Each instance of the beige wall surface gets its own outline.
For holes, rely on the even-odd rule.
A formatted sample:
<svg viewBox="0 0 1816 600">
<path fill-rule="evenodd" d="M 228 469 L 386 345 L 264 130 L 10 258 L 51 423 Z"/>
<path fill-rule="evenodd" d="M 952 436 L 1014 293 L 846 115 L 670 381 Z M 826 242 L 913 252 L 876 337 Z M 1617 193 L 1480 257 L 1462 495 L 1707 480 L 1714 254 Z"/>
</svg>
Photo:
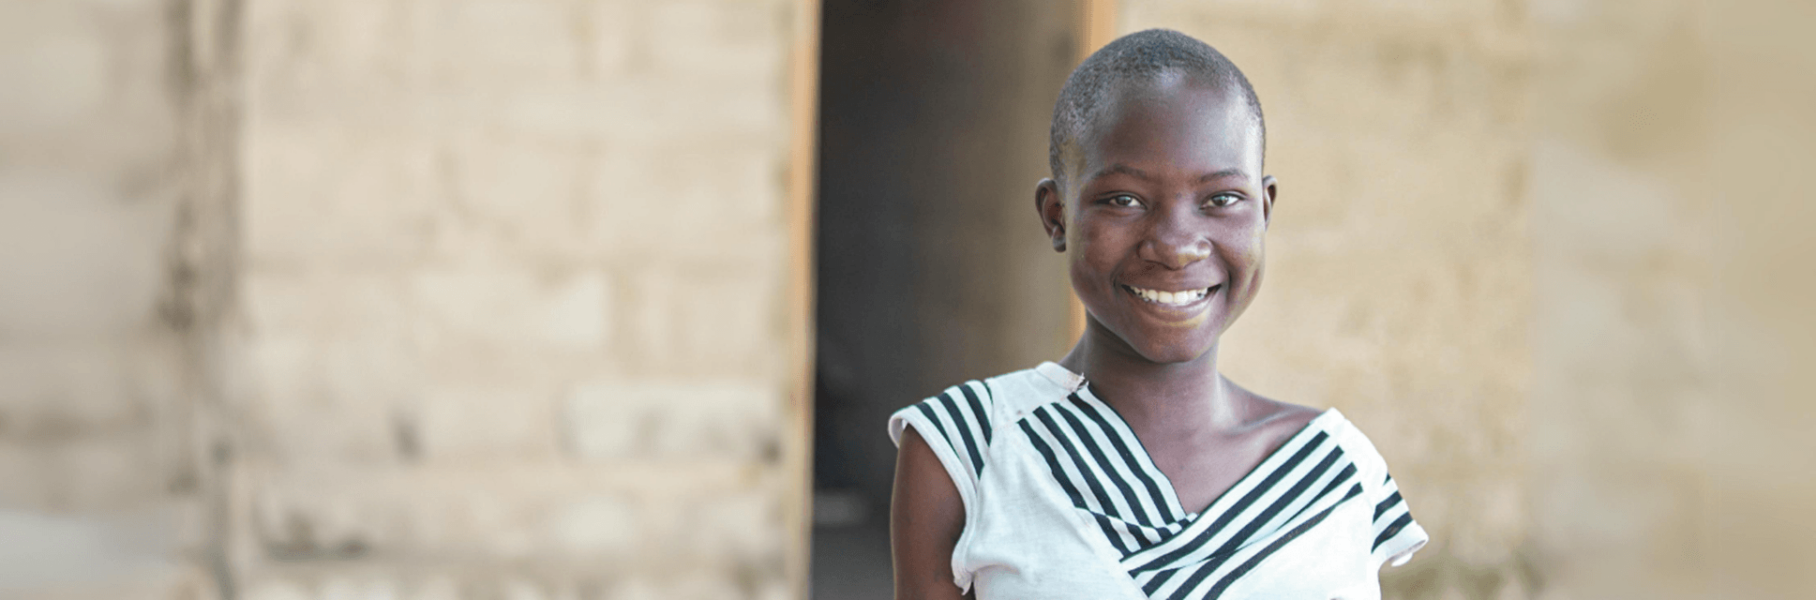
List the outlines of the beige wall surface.
<svg viewBox="0 0 1816 600">
<path fill-rule="evenodd" d="M 1716 362 L 1709 310 L 1713 301 L 1716 197 L 1703 187 L 1708 129 L 1698 113 L 1707 111 L 1705 49 L 1690 5 L 1662 3 L 1645 8 L 1610 4 L 1537 6 L 1533 16 L 1543 75 L 1537 82 L 1531 173 L 1535 222 L 1533 243 L 1536 265 L 1535 330 L 1531 444 L 1532 547 L 1552 585 L 1588 597 L 1707 598 L 1709 546 L 1698 523 L 1707 516 L 1708 475 L 1702 463 L 1706 440 L 1698 431 L 1716 400 Z"/>
<path fill-rule="evenodd" d="M 6 3 L 0 10 L 0 248 L 0 583 L 0 598 L 787 598 L 803 593 L 806 471 L 802 238 L 803 94 L 811 94 L 813 3 L 772 1 L 144 1 Z"/>
<path fill-rule="evenodd" d="M 190 269 L 208 249 L 179 246 L 198 228 L 193 213 L 209 174 L 189 168 L 199 139 L 216 133 L 199 122 L 194 50 L 177 43 L 170 31 L 192 21 L 160 2 L 122 2 L 11 2 L 0 4 L 0 176 L 0 598 L 45 590 L 78 591 L 97 597 L 178 597 L 207 589 L 205 571 L 191 553 L 206 535 L 204 497 L 194 459 L 195 365 L 195 293 L 202 282 Z"/>
<path fill-rule="evenodd" d="M 803 598 L 806 473 L 805 181 L 816 7 L 788 0 L 74 0 L 0 5 L 0 598 L 492 599 Z M 1119 32 L 1164 25 L 1204 38 L 1234 58 L 1256 85 L 1270 121 L 1270 169 L 1282 181 L 1266 291 L 1229 337 L 1224 363 L 1235 379 L 1277 399 L 1340 408 L 1374 438 L 1434 542 L 1411 564 L 1384 574 L 1388 598 L 1807 598 L 1816 587 L 1816 409 L 1812 192 L 1806 173 L 1816 157 L 1816 55 L 1806 33 L 1816 14 L 1800 3 L 1607 0 L 1395 1 L 1123 0 L 1115 9 Z"/>
<path fill-rule="evenodd" d="M 1267 279 L 1256 302 L 1226 336 L 1220 359 L 1231 378 L 1267 396 L 1317 407 L 1336 406 L 1370 436 L 1386 459 L 1417 517 L 1434 538 L 1413 564 L 1384 572 L 1385 588 L 1397 598 L 1436 589 L 1466 597 L 1525 596 L 1534 587 L 1522 541 L 1530 525 L 1525 490 L 1532 302 L 1531 205 L 1526 189 L 1531 36 L 1521 14 L 1497 3 L 1334 3 L 1327 5 L 1126 0 L 1117 26 L 1124 33 L 1156 26 L 1177 29 L 1209 42 L 1243 69 L 1261 98 L 1268 129 L 1268 171 L 1279 179 L 1280 194 L 1269 233 Z"/>
<path fill-rule="evenodd" d="M 1496 2 L 1288 2 L 1124 0 L 1118 30 L 1174 27 L 1215 44 L 1245 69 L 1261 96 L 1269 123 L 1269 169 L 1281 179 L 1283 197 L 1271 232 L 1269 278 L 1261 298 L 1228 337 L 1225 365 L 1236 379 L 1284 400 L 1341 408 L 1374 439 L 1434 542 L 1409 565 L 1383 574 L 1388 598 L 1796 598 L 1816 590 L 1810 573 L 1815 485 L 1810 440 L 1812 383 L 1801 363 L 1816 357 L 1807 298 L 1812 288 L 1809 183 L 1795 180 L 1812 156 L 1812 48 L 1787 23 L 1810 23 L 1811 11 L 1783 3 L 1570 1 Z"/>
<path fill-rule="evenodd" d="M 1816 17 L 1807 3 L 1600 2 L 1535 4 L 1532 19 L 1543 50 L 1534 133 L 1532 182 L 1537 259 L 1532 430 L 1533 549 L 1556 588 L 1576 597 L 1693 598 L 1808 598 L 1816 589 L 1816 537 L 1816 461 L 1809 430 L 1816 425 L 1815 385 L 1805 364 L 1816 356 L 1816 323 L 1808 312 L 1816 247 L 1804 232 L 1812 216 L 1812 187 L 1802 174 L 1816 155 L 1816 47 L 1794 30 Z"/>
<path fill-rule="evenodd" d="M 787 181 L 791 128 L 790 49 L 800 32 L 799 7 L 785 0 L 757 2 L 295 2 L 249 2 L 245 22 L 243 337 L 249 377 L 239 405 L 244 437 L 233 497 L 244 516 L 232 548 L 250 597 L 329 596 L 337 588 L 466 597 L 785 597 L 802 495 L 799 383 L 785 294 L 788 281 Z"/>
</svg>

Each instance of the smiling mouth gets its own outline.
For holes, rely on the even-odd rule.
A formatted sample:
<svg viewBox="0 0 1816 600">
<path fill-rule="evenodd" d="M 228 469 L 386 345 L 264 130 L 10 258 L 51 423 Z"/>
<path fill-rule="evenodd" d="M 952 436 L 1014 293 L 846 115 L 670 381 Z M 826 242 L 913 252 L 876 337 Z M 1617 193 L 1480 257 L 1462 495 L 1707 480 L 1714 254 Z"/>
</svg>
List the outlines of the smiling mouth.
<svg viewBox="0 0 1816 600">
<path fill-rule="evenodd" d="M 1126 285 L 1121 286 L 1137 297 L 1147 302 L 1167 306 L 1180 307 L 1189 305 L 1204 299 L 1217 290 L 1221 284 L 1212 287 L 1178 291 L 1155 290 Z"/>
</svg>

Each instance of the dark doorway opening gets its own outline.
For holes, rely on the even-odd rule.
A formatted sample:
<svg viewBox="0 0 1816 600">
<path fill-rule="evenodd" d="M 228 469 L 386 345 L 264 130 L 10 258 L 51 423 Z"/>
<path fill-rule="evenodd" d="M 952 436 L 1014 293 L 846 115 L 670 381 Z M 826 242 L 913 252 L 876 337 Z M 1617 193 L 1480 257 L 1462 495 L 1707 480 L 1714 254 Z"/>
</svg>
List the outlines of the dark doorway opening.
<svg viewBox="0 0 1816 600">
<path fill-rule="evenodd" d="M 815 527 L 813 533 L 812 598 L 851 600 L 891 598 L 887 518 L 895 452 L 884 430 L 888 414 L 959 382 L 1026 368 L 1061 355 L 1070 342 L 1068 289 L 1061 259 L 1051 251 L 1034 215 L 1034 184 L 1047 174 L 1047 131 L 1053 102 L 1079 52 L 1079 7 L 1072 1 L 1022 0 L 823 0 L 816 237 Z"/>
</svg>

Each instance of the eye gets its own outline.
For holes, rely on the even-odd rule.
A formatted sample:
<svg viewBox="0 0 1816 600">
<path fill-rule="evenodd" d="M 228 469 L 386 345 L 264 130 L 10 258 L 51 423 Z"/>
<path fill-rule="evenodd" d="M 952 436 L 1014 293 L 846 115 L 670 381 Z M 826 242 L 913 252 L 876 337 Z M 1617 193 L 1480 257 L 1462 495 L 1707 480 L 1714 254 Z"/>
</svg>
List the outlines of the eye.
<svg viewBox="0 0 1816 600">
<path fill-rule="evenodd" d="M 1140 207 L 1144 204 L 1137 198 L 1128 194 L 1120 194 L 1110 197 L 1105 200 L 1110 205 L 1121 207 Z"/>
<path fill-rule="evenodd" d="M 1244 199 L 1241 195 L 1233 193 L 1219 193 L 1212 196 L 1207 200 L 1207 204 L 1213 207 L 1220 208 L 1229 206 L 1241 201 Z"/>
</svg>

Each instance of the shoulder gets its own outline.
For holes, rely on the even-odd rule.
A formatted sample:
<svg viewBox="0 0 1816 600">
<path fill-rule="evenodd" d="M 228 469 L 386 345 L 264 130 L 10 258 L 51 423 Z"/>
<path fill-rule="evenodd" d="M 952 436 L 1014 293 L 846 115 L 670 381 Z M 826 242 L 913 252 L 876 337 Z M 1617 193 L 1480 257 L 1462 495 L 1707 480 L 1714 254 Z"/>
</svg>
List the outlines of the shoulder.
<svg viewBox="0 0 1816 600">
<path fill-rule="evenodd" d="M 1385 460 L 1368 437 L 1333 408 L 1332 435 L 1358 468 L 1358 472 L 1371 513 L 1369 533 L 1372 537 L 1370 551 L 1377 563 L 1398 566 L 1406 562 L 1429 541 L 1429 536 L 1414 517 L 1407 499 L 1402 495 L 1399 484 L 1392 475 Z"/>
<path fill-rule="evenodd" d="M 1414 518 L 1409 505 L 1385 460 L 1370 439 L 1341 413 L 1334 408 L 1327 411 L 1317 422 L 1355 466 L 1363 496 L 1371 513 L 1369 534 L 1372 538 L 1370 549 L 1378 564 L 1401 565 L 1429 541 L 1429 536 Z"/>
<path fill-rule="evenodd" d="M 1333 408 L 1328 410 L 1323 427 L 1337 443 L 1350 455 L 1364 472 L 1374 475 L 1379 479 L 1387 477 L 1387 466 L 1385 460 L 1367 435 L 1338 410 Z"/>
<path fill-rule="evenodd" d="M 976 432 L 985 437 L 992 437 L 991 432 L 1000 415 L 1011 415 L 1021 413 L 1040 405 L 1062 399 L 1071 391 L 1058 379 L 1061 375 L 1036 367 L 1003 374 L 979 380 L 971 380 L 946 388 L 939 393 L 898 410 L 891 418 L 891 437 L 898 437 L 901 427 L 919 420 L 916 415 L 926 419 L 928 427 L 963 424 L 982 430 Z M 955 436 L 963 434 L 956 427 L 950 432 L 935 431 L 934 434 L 950 433 Z"/>
<path fill-rule="evenodd" d="M 1249 406 L 1250 421 L 1249 429 L 1259 437 L 1269 440 L 1269 447 L 1277 447 L 1309 428 L 1321 417 L 1329 411 L 1267 398 L 1229 381 L 1230 389 L 1240 395 L 1241 400 Z"/>
<path fill-rule="evenodd" d="M 1042 404 L 1064 399 L 1070 391 L 1053 371 L 1044 365 L 979 380 L 968 381 L 947 388 L 939 393 L 896 411 L 888 421 L 888 434 L 899 446 L 903 430 L 912 426 L 954 470 L 974 478 L 982 472 L 988 452 L 998 432 L 998 426 Z"/>
<path fill-rule="evenodd" d="M 1287 435 L 1291 435 L 1305 428 L 1328 411 L 1305 406 L 1266 399 L 1261 399 L 1271 405 L 1265 407 L 1264 416 L 1259 421 L 1262 425 L 1271 429 L 1287 432 Z"/>
<path fill-rule="evenodd" d="M 1335 408 L 1321 409 L 1266 398 L 1241 389 L 1255 405 L 1254 431 L 1259 435 L 1272 440 L 1275 446 L 1282 444 L 1303 432 L 1316 434 L 1327 443 L 1341 450 L 1367 480 L 1366 487 L 1379 487 L 1390 480 L 1385 460 L 1368 437 L 1342 413 Z"/>
<path fill-rule="evenodd" d="M 898 410 L 888 420 L 888 434 L 899 447 L 904 431 L 911 427 L 926 441 L 954 474 L 974 479 L 983 471 L 987 452 L 996 437 L 999 415 L 1019 404 L 1027 402 L 1026 396 L 1032 395 L 1031 371 L 1020 371 L 982 380 L 972 380 L 951 386 L 932 396 Z"/>
</svg>

